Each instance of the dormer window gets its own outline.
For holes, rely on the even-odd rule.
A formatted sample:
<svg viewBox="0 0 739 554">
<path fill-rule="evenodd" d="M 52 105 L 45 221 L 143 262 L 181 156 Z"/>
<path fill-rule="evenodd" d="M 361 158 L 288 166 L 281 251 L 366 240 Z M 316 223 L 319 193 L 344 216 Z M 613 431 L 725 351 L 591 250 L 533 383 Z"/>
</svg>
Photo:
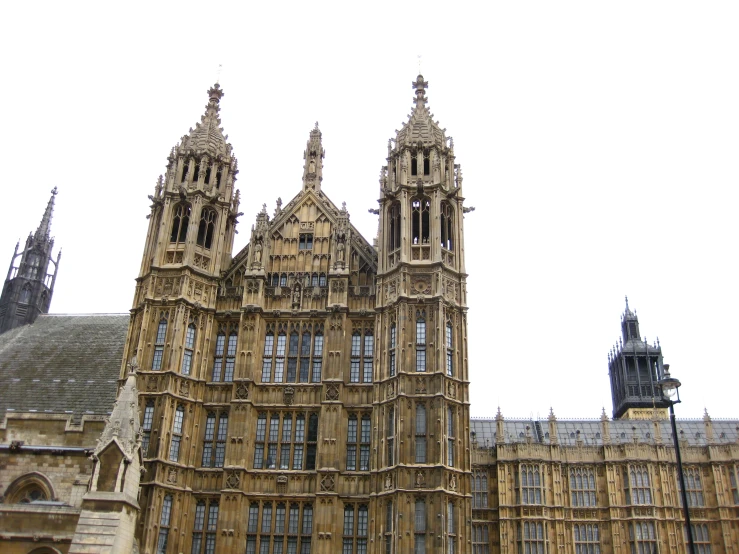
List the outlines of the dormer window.
<svg viewBox="0 0 739 554">
<path fill-rule="evenodd" d="M 313 246 L 313 234 L 303 234 L 301 233 L 299 237 L 299 250 L 312 250 Z"/>
</svg>

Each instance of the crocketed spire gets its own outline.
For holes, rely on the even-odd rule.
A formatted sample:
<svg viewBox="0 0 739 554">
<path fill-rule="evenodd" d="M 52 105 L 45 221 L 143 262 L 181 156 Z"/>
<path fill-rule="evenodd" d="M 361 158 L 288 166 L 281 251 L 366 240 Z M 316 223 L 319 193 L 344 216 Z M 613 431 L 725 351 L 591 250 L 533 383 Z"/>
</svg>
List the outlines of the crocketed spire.
<svg viewBox="0 0 739 554">
<path fill-rule="evenodd" d="M 139 443 L 138 393 L 136 385 L 136 373 L 138 366 L 135 356 L 128 364 L 129 372 L 125 382 L 118 395 L 111 414 L 95 449 L 95 454 L 99 454 L 112 442 L 116 442 L 130 461 L 136 453 Z"/>
<path fill-rule="evenodd" d="M 224 94 L 219 84 L 217 83 L 208 90 L 209 100 L 200 123 L 196 124 L 195 129 L 191 129 L 188 135 L 184 136 L 179 146 L 180 150 L 201 154 L 207 154 L 212 157 L 228 157 L 231 153 L 231 145 L 227 143 L 227 135 L 224 135 L 219 114 L 219 103 Z"/>
<path fill-rule="evenodd" d="M 41 242 L 48 241 L 50 237 L 50 228 L 56 194 L 58 188 L 54 187 L 51 192 L 51 196 L 49 200 L 41 221 L 34 235 L 35 242 Z"/>
<path fill-rule="evenodd" d="M 433 144 L 442 147 L 446 145 L 446 139 L 444 130 L 439 127 L 437 123 L 433 121 L 432 116 L 427 106 L 426 89 L 428 86 L 428 82 L 424 80 L 423 76 L 419 74 L 416 81 L 411 84 L 415 90 L 416 96 L 414 99 L 415 107 L 409 117 L 409 121 L 403 124 L 401 130 L 397 132 L 396 145 L 423 143 L 424 146 L 429 146 Z"/>
<path fill-rule="evenodd" d="M 304 159 L 303 190 L 311 189 L 316 191 L 320 190 L 322 178 L 322 161 L 325 155 L 325 152 L 322 145 L 322 134 L 316 121 L 314 130 L 311 130 L 304 155 Z"/>
</svg>

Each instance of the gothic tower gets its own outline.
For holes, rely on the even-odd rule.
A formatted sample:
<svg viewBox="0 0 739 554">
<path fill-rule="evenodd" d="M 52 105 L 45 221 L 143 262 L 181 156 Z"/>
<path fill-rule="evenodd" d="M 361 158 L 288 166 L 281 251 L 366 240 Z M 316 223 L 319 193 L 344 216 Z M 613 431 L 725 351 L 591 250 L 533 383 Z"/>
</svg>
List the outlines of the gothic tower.
<svg viewBox="0 0 739 554">
<path fill-rule="evenodd" d="M 381 171 L 379 255 L 378 259 L 376 323 L 378 365 L 375 378 L 373 426 L 376 430 L 373 465 L 377 473 L 376 499 L 373 515 L 378 539 L 372 552 L 466 552 L 469 545 L 470 493 L 469 412 L 466 318 L 466 297 L 463 232 L 464 203 L 461 168 L 456 165 L 452 141 L 433 119 L 426 102 L 427 83 L 420 74 L 413 84 L 415 108 L 394 139 L 389 141 L 387 163 Z"/>
<path fill-rule="evenodd" d="M 48 313 L 61 254 L 61 250 L 54 261 L 52 257 L 54 239 L 50 237 L 50 228 L 55 198 L 57 191 L 56 186 L 52 191 L 47 206 L 37 230 L 28 236 L 24 249 L 18 253 L 19 245 L 17 243 L 15 250 L 0 298 L 0 333 L 22 325 L 33 323 L 39 314 Z M 52 263 L 54 270 L 49 270 Z"/>
<path fill-rule="evenodd" d="M 668 405 L 662 397 L 661 390 L 657 384 L 664 376 L 662 352 L 659 343 L 650 345 L 640 337 L 638 316 L 630 310 L 627 297 L 625 311 L 622 317 L 622 337 L 619 342 L 609 353 L 609 371 L 611 386 L 614 418 L 635 419 L 651 419 L 655 417 L 665 418 Z"/>
<path fill-rule="evenodd" d="M 142 514 L 137 532 L 143 552 L 166 551 L 168 540 L 177 544 L 179 537 L 175 534 L 169 535 L 170 515 L 173 528 L 177 526 L 175 517 L 184 517 L 188 498 L 182 492 L 193 486 L 194 448 L 204 401 L 212 401 L 224 392 L 220 389 L 205 389 L 207 357 L 214 347 L 223 353 L 226 334 L 228 359 L 219 369 L 227 378 L 233 371 L 234 335 L 238 320 L 217 322 L 215 317 L 220 273 L 230 265 L 240 194 L 233 188 L 238 165 L 221 127 L 218 105 L 224 94 L 217 83 L 208 92 L 208 102 L 200 122 L 170 152 L 165 176 L 160 176 L 151 199 L 149 226 L 135 293 L 121 374 L 126 379 L 126 364 L 137 358 L 140 365 L 136 383 L 140 392 L 143 442 L 141 448 L 147 470 L 142 480 L 141 501 L 147 508 Z"/>
</svg>

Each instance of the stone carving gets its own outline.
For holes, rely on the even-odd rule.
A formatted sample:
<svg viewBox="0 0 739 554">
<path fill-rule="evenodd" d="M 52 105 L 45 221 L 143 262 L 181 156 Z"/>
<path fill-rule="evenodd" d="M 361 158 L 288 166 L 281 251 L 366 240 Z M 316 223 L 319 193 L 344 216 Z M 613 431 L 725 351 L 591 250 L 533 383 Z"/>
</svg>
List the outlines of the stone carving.
<svg viewBox="0 0 739 554">
<path fill-rule="evenodd" d="M 190 392 L 190 382 L 184 380 L 180 382 L 180 394 L 185 397 L 188 397 Z"/>
<path fill-rule="evenodd" d="M 236 395 L 236 399 L 243 400 L 249 399 L 248 398 L 248 388 L 246 384 L 246 383 L 241 382 L 237 385 L 235 395 Z"/>
<path fill-rule="evenodd" d="M 422 377 L 417 377 L 416 380 L 416 393 L 425 393 L 427 392 L 426 383 L 425 379 Z"/>
<path fill-rule="evenodd" d="M 415 485 L 416 488 L 421 488 L 425 486 L 425 477 L 422 471 L 418 471 L 416 474 Z"/>
<path fill-rule="evenodd" d="M 176 484 L 177 482 L 178 473 L 176 468 L 170 468 L 168 469 L 167 478 L 167 482 L 172 484 Z"/>
<path fill-rule="evenodd" d="M 335 476 L 332 474 L 327 474 L 322 477 L 320 484 L 322 492 L 330 492 L 334 491 L 335 487 Z"/>
<path fill-rule="evenodd" d="M 392 487 L 392 477 L 390 473 L 387 473 L 385 477 L 385 481 L 384 486 L 385 490 L 390 490 Z"/>
<path fill-rule="evenodd" d="M 225 485 L 226 483 L 226 488 L 235 489 L 239 488 L 240 484 L 240 476 L 236 470 L 232 470 L 227 473 Z"/>
<path fill-rule="evenodd" d="M 335 383 L 329 383 L 326 387 L 326 392 L 325 396 L 327 401 L 335 401 L 339 400 L 339 385 Z"/>
<path fill-rule="evenodd" d="M 337 280 L 332 282 L 332 286 L 333 292 L 337 293 L 341 293 L 345 292 L 345 282 L 342 280 Z"/>
<path fill-rule="evenodd" d="M 283 401 L 285 405 L 292 405 L 294 401 L 295 389 L 288 386 L 283 389 Z"/>
<path fill-rule="evenodd" d="M 456 387 L 455 383 L 450 381 L 448 384 L 448 396 L 453 399 L 456 399 Z"/>
<path fill-rule="evenodd" d="M 449 489 L 453 491 L 456 491 L 457 487 L 457 483 L 456 476 L 455 474 L 452 474 L 449 480 Z"/>
<path fill-rule="evenodd" d="M 156 376 L 148 376 L 147 381 L 147 391 L 156 391 L 158 387 L 158 380 Z"/>
<path fill-rule="evenodd" d="M 386 391 L 387 398 L 393 398 L 395 395 L 394 383 L 390 382 L 392 383 L 388 383 Z"/>
</svg>

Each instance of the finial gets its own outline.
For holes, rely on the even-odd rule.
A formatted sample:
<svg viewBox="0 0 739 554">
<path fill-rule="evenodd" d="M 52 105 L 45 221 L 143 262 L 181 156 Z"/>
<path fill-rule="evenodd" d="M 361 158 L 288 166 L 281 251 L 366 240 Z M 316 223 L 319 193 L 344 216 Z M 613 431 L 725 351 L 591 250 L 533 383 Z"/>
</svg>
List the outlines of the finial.
<svg viewBox="0 0 739 554">
<path fill-rule="evenodd" d="M 503 420 L 503 418 L 500 406 L 498 406 L 496 417 L 496 420 L 501 421 L 499 420 Z"/>
<path fill-rule="evenodd" d="M 628 300 L 628 296 L 625 296 L 625 313 L 627 313 L 628 314 L 630 312 Z"/>
<path fill-rule="evenodd" d="M 319 129 L 319 122 L 317 121 L 316 120 L 314 130 L 318 131 Z"/>
<path fill-rule="evenodd" d="M 216 84 L 219 84 L 220 80 L 221 73 L 222 69 L 222 64 L 218 64 L 218 66 Z"/>
<path fill-rule="evenodd" d="M 552 421 L 556 420 L 556 417 L 553 411 L 553 407 L 550 406 L 550 410 L 548 418 L 551 422 Z"/>
<path fill-rule="evenodd" d="M 34 236 L 35 241 L 49 240 L 50 230 L 50 226 L 53 213 L 53 209 L 55 201 L 55 197 L 58 192 L 56 185 L 51 191 L 51 195 L 41 221 Z"/>
<path fill-rule="evenodd" d="M 601 419 L 602 421 L 606 421 L 608 418 L 604 407 L 602 407 Z"/>
<path fill-rule="evenodd" d="M 224 96 L 224 93 L 220 86 L 221 85 L 217 82 L 208 90 L 209 100 L 209 105 L 217 108 L 221 98 Z"/>
<path fill-rule="evenodd" d="M 420 72 L 415 82 L 412 83 L 412 87 L 416 90 L 416 98 L 413 100 L 417 108 L 425 106 L 426 99 L 425 94 L 425 90 L 428 86 L 428 82 L 426 82 Z"/>
<path fill-rule="evenodd" d="M 421 68 L 421 63 L 422 55 L 420 54 L 417 55 L 418 63 L 418 71 L 419 75 L 422 73 Z"/>
</svg>

